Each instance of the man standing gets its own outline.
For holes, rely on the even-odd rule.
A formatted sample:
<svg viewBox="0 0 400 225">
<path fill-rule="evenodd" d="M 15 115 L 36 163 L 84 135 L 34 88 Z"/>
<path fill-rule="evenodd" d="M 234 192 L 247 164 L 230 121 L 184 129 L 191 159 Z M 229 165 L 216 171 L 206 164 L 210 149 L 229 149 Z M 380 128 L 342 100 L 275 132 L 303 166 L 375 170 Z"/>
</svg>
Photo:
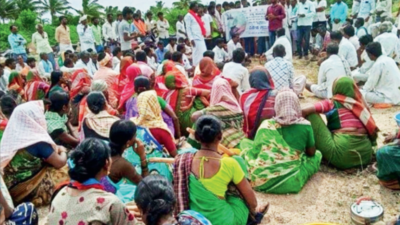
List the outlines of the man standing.
<svg viewBox="0 0 400 225">
<path fill-rule="evenodd" d="M 204 38 L 206 34 L 206 30 L 203 23 L 201 19 L 197 14 L 198 10 L 198 5 L 196 2 L 192 2 L 189 8 L 189 12 L 185 15 L 184 19 L 186 27 L 188 37 L 190 41 L 193 48 L 193 52 L 192 56 L 193 60 L 193 66 L 197 66 L 203 56 L 203 53 L 207 50 Z"/>
<path fill-rule="evenodd" d="M 391 18 L 392 16 L 391 10 L 392 8 L 392 0 L 377 0 L 376 9 L 376 22 L 384 22 L 380 19 L 384 17 L 387 18 Z"/>
<path fill-rule="evenodd" d="M 145 23 L 147 31 L 147 33 L 151 35 L 151 37 L 155 39 L 155 33 L 156 27 L 155 23 L 156 24 L 154 20 L 152 19 L 153 15 L 151 11 L 148 11 L 146 14 Z"/>
<path fill-rule="evenodd" d="M 178 39 L 182 38 L 186 39 L 186 31 L 185 26 L 183 21 L 183 17 L 184 16 L 180 15 L 178 16 L 178 20 L 176 24 L 176 29 L 177 39 L 180 40 Z"/>
<path fill-rule="evenodd" d="M 315 0 L 313 3 L 315 4 L 316 14 L 314 17 L 313 24 L 313 28 L 317 28 L 321 25 L 325 25 L 326 27 L 326 19 L 327 21 L 325 14 L 325 10 L 327 6 L 327 1 L 325 0 Z"/>
<path fill-rule="evenodd" d="M 103 25 L 102 29 L 102 33 L 106 44 L 106 46 L 110 47 L 110 51 L 113 52 L 116 46 L 116 38 L 115 29 L 113 29 L 113 16 L 112 14 L 108 14 L 107 17 L 107 19 Z"/>
<path fill-rule="evenodd" d="M 343 24 L 346 20 L 347 17 L 348 7 L 342 0 L 336 0 L 336 3 L 332 5 L 330 14 L 330 18 L 332 22 L 332 31 L 337 31 Z"/>
<path fill-rule="evenodd" d="M 307 61 L 308 59 L 308 55 L 310 40 L 310 35 L 311 27 L 315 13 L 315 8 L 313 3 L 312 3 L 308 0 L 301 0 L 298 4 L 298 8 L 297 13 L 298 20 L 297 24 L 298 28 L 298 37 L 297 48 L 299 55 L 299 59 L 300 59 L 304 56 Z M 303 39 L 304 41 L 304 46 L 303 43 Z"/>
<path fill-rule="evenodd" d="M 297 26 L 297 19 L 298 18 L 294 17 L 297 13 L 298 6 L 297 1 L 298 0 L 291 0 L 290 3 L 291 5 L 289 9 L 290 13 L 290 20 L 289 25 L 290 23 L 290 29 L 292 44 L 293 53 L 297 53 L 297 41 L 298 37 Z"/>
<path fill-rule="evenodd" d="M 267 12 L 266 18 L 269 22 L 269 27 L 268 25 L 269 31 L 269 44 L 271 47 L 275 43 L 276 37 L 276 31 L 280 28 L 282 28 L 282 22 L 285 17 L 286 17 L 285 10 L 282 5 L 278 4 L 276 0 L 271 0 L 271 5 L 268 7 Z"/>
<path fill-rule="evenodd" d="M 57 27 L 55 33 L 55 38 L 56 40 L 59 44 L 59 50 L 60 52 L 64 52 L 68 50 L 74 52 L 74 49 L 73 49 L 70 37 L 70 30 L 68 26 L 67 25 L 67 21 L 66 17 L 61 16 L 59 20 L 60 20 L 60 26 Z"/>
<path fill-rule="evenodd" d="M 254 56 L 255 52 L 254 39 L 254 37 L 245 37 L 247 38 L 243 38 L 244 42 L 245 52 L 249 54 L 249 56 Z M 241 0 L 241 3 L 243 8 L 246 8 L 251 5 L 246 1 L 248 0 Z"/>
<path fill-rule="evenodd" d="M 94 51 L 96 51 L 95 46 L 94 37 L 92 29 L 87 24 L 87 16 L 85 15 L 80 18 L 79 23 L 77 27 L 77 31 L 79 38 L 81 47 L 81 51 L 85 51 L 89 49 L 91 49 Z"/>
<path fill-rule="evenodd" d="M 122 12 L 123 16 L 123 20 L 119 23 L 118 29 L 119 33 L 118 33 L 120 40 L 121 46 L 121 50 L 124 54 L 125 53 L 132 50 L 131 43 L 131 41 L 135 39 L 137 34 L 133 33 L 131 35 L 130 30 L 130 25 L 127 21 L 132 19 L 133 13 L 133 11 L 128 7 L 124 7 L 123 11 Z"/>
<path fill-rule="evenodd" d="M 209 14 L 208 15 L 206 10 L 202 8 L 201 7 L 198 11 L 198 15 L 200 16 L 206 30 L 206 41 L 205 39 L 207 50 L 211 50 L 212 49 L 211 42 L 212 44 L 211 32 L 212 22 L 212 18 Z"/>
<path fill-rule="evenodd" d="M 361 0 L 360 3 L 359 11 L 354 13 L 356 13 L 355 17 L 356 16 L 358 19 L 359 17 L 364 18 L 366 24 L 367 23 L 372 23 L 372 21 L 369 21 L 370 17 L 375 11 L 375 0 Z"/>
<path fill-rule="evenodd" d="M 118 13 L 117 16 L 117 20 L 113 22 L 112 26 L 115 33 L 115 37 L 117 38 L 117 41 L 119 41 L 121 40 L 118 40 L 119 38 L 119 33 L 118 28 L 119 30 L 119 25 L 123 18 L 122 13 Z"/>
<path fill-rule="evenodd" d="M 18 33 L 18 27 L 14 25 L 11 25 L 10 28 L 11 33 L 8 37 L 8 41 L 11 47 L 13 57 L 15 60 L 20 56 L 24 59 L 24 63 L 27 59 L 27 56 L 26 51 L 24 45 L 27 43 L 25 39 Z"/>
<path fill-rule="evenodd" d="M 92 28 L 94 38 L 95 42 L 95 47 L 97 52 L 99 52 L 103 51 L 102 36 L 102 31 L 101 27 L 99 23 L 99 19 L 97 18 L 93 18 L 93 24 L 91 28 Z"/>
<path fill-rule="evenodd" d="M 163 13 L 161 12 L 160 11 L 157 15 L 159 19 L 157 22 L 157 28 L 159 40 L 163 42 L 164 46 L 165 46 L 168 44 L 169 40 L 169 31 L 168 33 L 169 26 L 169 22 L 163 17 Z"/>
<path fill-rule="evenodd" d="M 32 42 L 34 45 L 36 49 L 36 52 L 40 54 L 44 53 L 47 54 L 48 61 L 50 61 L 52 65 L 53 69 L 56 68 L 56 64 L 55 62 L 53 50 L 50 45 L 49 42 L 48 35 L 45 31 L 44 33 L 43 27 L 41 24 L 37 24 L 39 25 L 36 25 L 37 32 L 35 32 L 32 36 Z"/>
</svg>

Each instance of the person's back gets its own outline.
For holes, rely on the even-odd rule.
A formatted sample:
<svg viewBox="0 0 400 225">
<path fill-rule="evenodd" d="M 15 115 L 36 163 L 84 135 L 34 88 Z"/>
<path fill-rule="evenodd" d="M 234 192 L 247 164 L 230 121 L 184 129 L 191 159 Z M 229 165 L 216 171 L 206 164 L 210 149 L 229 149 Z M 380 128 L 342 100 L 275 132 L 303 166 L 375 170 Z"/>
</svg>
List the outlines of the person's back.
<svg viewBox="0 0 400 225">
<path fill-rule="evenodd" d="M 387 56 L 381 54 L 376 60 L 369 72 L 369 78 L 362 89 L 366 90 L 373 91 L 383 94 L 384 100 L 385 98 L 385 103 L 400 104 L 400 89 L 399 91 L 400 83 L 400 72 L 394 60 Z"/>
<path fill-rule="evenodd" d="M 350 70 L 349 66 L 346 60 L 341 59 L 340 56 L 336 55 L 331 55 L 328 59 L 323 62 L 320 67 L 318 77 L 318 85 L 324 86 L 327 90 L 327 98 L 330 98 L 332 95 L 332 87 L 334 82 L 337 78 L 342 76 L 346 76 L 347 72 L 345 72 Z M 347 67 L 347 71 L 346 69 L 345 67 Z"/>
<path fill-rule="evenodd" d="M 356 50 L 353 44 L 347 39 L 343 37 L 339 45 L 339 55 L 346 59 L 351 67 L 356 67 L 358 63 L 357 54 Z"/>
<path fill-rule="evenodd" d="M 382 46 L 385 51 L 386 55 L 392 58 L 393 58 L 395 55 L 397 59 L 400 56 L 398 55 L 400 52 L 400 41 L 396 35 L 392 33 L 388 32 L 381 34 L 374 39 L 375 42 L 379 42 Z"/>
<path fill-rule="evenodd" d="M 225 64 L 222 72 L 223 76 L 231 79 L 237 83 L 238 83 L 237 91 L 240 93 L 249 89 L 250 89 L 249 78 L 249 73 L 248 69 L 244 67 L 241 63 L 244 61 L 245 55 L 243 49 L 236 49 L 233 53 L 233 62 L 230 62 Z"/>
<path fill-rule="evenodd" d="M 284 46 L 280 44 L 277 44 L 273 49 L 273 54 L 274 58 L 272 61 L 268 61 L 265 65 L 266 70 L 267 69 L 271 76 L 273 80 L 275 87 L 276 90 L 279 90 L 285 87 L 292 89 L 293 88 L 294 70 L 293 66 L 291 62 L 284 59 L 285 55 L 287 54 Z"/>
</svg>

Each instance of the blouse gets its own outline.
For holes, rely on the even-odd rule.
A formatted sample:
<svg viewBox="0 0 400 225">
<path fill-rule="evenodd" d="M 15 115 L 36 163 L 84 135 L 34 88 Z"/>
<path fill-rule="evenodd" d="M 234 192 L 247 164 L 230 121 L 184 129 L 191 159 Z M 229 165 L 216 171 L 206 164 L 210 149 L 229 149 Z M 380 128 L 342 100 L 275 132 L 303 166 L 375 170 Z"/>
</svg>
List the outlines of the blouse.
<svg viewBox="0 0 400 225">
<path fill-rule="evenodd" d="M 363 124 L 358 117 L 353 114 L 349 109 L 343 108 L 337 108 L 332 100 L 327 99 L 319 102 L 314 105 L 316 112 L 317 113 L 322 113 L 326 114 L 328 123 L 328 127 L 331 131 L 336 130 L 343 128 L 365 128 Z"/>
<path fill-rule="evenodd" d="M 68 187 L 64 187 L 53 200 L 48 217 L 49 224 L 69 224 L 88 225 L 96 222 L 108 225 L 114 224 L 123 225 L 135 224 L 135 219 L 122 202 L 114 194 L 106 192 L 105 191 L 93 188 L 82 192 L 76 196 L 71 196 L 67 191 Z"/>
</svg>

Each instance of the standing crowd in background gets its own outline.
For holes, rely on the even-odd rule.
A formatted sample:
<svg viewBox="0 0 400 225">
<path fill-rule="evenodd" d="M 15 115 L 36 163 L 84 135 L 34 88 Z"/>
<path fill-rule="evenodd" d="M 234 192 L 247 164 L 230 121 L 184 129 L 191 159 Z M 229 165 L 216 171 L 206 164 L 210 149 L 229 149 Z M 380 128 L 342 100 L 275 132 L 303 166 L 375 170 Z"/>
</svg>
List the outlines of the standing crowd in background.
<svg viewBox="0 0 400 225">
<path fill-rule="evenodd" d="M 255 191 L 273 194 L 298 194 L 310 178 L 319 171 L 322 159 L 330 166 L 343 170 L 369 167 L 377 176 L 381 185 L 392 190 L 399 190 L 400 157 L 399 132 L 386 136 L 383 147 L 375 151 L 379 129 L 369 108 L 388 108 L 400 104 L 400 39 L 391 10 L 393 0 L 354 0 L 351 9 L 341 0 L 328 7 L 326 0 L 263 0 L 260 5 L 266 5 L 265 19 L 268 23 L 266 36 L 241 38 L 240 34 L 231 32 L 228 38 L 223 18 L 224 12 L 252 6 L 245 0 L 235 2 L 211 3 L 205 6 L 192 1 L 187 14 L 178 16 L 176 24 L 170 24 L 161 11 L 154 16 L 150 11 L 144 14 L 125 6 L 119 15 L 108 14 L 103 18 L 80 17 L 77 28 L 80 43 L 72 43 L 67 19 L 61 16 L 55 34 L 57 46 L 50 46 L 48 35 L 38 23 L 32 37 L 34 52 L 26 51 L 26 38 L 19 34 L 17 26 L 11 24 L 8 39 L 12 52 L 10 57 L 0 59 L 0 164 L 2 172 L 0 182 L 0 225 L 5 220 L 13 224 L 38 224 L 38 215 L 35 207 L 48 206 L 48 224 L 134 224 L 141 220 L 146 225 L 163 224 L 201 225 L 218 224 L 261 224 L 270 204 L 256 199 Z M 296 73 L 293 64 L 295 60 L 317 61 L 318 71 L 317 83 L 310 82 L 305 75 Z M 313 105 L 301 105 L 300 100 L 306 90 L 320 100 Z M 257 66 L 257 57 L 266 63 Z"/>
</svg>

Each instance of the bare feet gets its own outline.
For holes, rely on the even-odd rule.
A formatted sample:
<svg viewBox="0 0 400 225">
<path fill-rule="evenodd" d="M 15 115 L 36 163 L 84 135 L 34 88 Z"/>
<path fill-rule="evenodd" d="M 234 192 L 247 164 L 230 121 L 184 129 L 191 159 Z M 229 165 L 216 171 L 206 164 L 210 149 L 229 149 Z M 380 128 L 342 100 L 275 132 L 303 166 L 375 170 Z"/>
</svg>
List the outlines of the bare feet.
<svg viewBox="0 0 400 225">
<path fill-rule="evenodd" d="M 259 205 L 258 207 L 257 205 L 256 212 L 258 212 L 264 215 L 268 212 L 270 204 L 268 201 L 267 203 Z"/>
</svg>

